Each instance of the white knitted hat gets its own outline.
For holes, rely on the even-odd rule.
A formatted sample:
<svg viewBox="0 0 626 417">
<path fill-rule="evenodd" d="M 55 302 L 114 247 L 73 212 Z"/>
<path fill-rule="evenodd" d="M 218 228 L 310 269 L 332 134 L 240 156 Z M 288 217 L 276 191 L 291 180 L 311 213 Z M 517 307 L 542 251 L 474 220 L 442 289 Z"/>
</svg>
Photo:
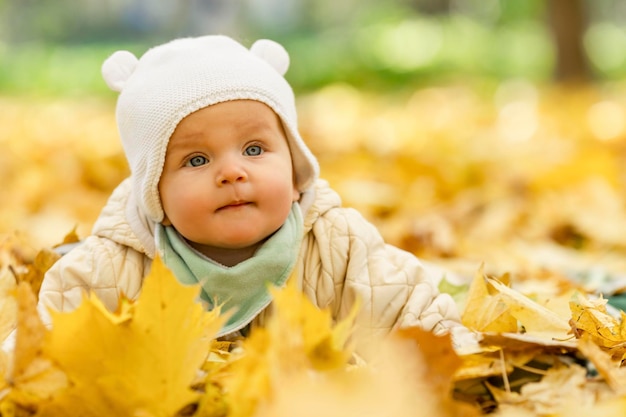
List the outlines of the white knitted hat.
<svg viewBox="0 0 626 417">
<path fill-rule="evenodd" d="M 125 153 L 130 166 L 134 192 L 139 205 L 149 218 L 157 222 L 162 221 L 164 215 L 158 192 L 158 184 L 163 168 L 168 141 L 180 121 L 189 114 L 210 105 L 230 100 L 245 99 L 260 101 L 272 108 L 282 121 L 286 132 L 294 166 L 296 186 L 302 192 L 312 185 L 318 175 L 319 169 L 317 161 L 301 138 L 297 128 L 297 115 L 293 91 L 283 76 L 289 65 L 289 55 L 281 45 L 269 40 L 258 40 L 248 49 L 227 36 L 202 36 L 204 37 L 178 39 L 148 50 L 139 60 L 129 51 L 117 51 L 104 62 L 102 68 L 103 78 L 111 89 L 120 92 L 117 103 L 116 114 L 118 127 Z"/>
</svg>

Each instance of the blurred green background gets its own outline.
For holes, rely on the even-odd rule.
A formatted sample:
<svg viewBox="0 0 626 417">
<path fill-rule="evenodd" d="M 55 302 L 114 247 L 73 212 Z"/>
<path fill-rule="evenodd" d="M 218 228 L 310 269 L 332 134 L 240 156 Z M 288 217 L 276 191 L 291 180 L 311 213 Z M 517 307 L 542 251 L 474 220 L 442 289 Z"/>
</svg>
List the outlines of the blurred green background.
<svg viewBox="0 0 626 417">
<path fill-rule="evenodd" d="M 462 78 L 465 82 L 497 80 L 520 76 L 536 83 L 547 83 L 556 80 L 608 81 L 621 80 L 626 72 L 626 3 L 622 0 L 471 0 L 288 0 L 0 0 L 0 94 L 55 95 L 110 94 L 101 79 L 99 69 L 103 60 L 116 49 L 128 49 L 139 56 L 150 46 L 181 36 L 217 33 L 232 35 L 248 46 L 260 36 L 282 42 L 291 54 L 292 65 L 287 77 L 297 91 L 311 90 L 332 82 L 344 82 L 367 90 L 388 91 Z"/>
</svg>

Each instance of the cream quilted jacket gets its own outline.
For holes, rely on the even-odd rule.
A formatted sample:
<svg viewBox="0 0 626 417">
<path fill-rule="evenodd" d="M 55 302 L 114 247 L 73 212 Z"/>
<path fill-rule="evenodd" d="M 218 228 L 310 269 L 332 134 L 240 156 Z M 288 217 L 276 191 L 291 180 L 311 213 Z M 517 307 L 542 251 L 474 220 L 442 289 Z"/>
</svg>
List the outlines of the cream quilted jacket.
<svg viewBox="0 0 626 417">
<path fill-rule="evenodd" d="M 376 229 L 354 210 L 341 207 L 341 199 L 324 181 L 318 180 L 314 192 L 310 192 L 301 200 L 304 216 L 304 236 L 297 265 L 299 284 L 311 301 L 321 308 L 329 308 L 336 321 L 346 316 L 357 299 L 361 299 L 362 307 L 356 321 L 357 331 L 370 335 L 383 335 L 395 327 L 416 326 L 439 333 L 451 331 L 464 339 L 468 331 L 460 325 L 456 305 L 448 295 L 437 293 L 436 284 L 441 277 L 426 273 L 427 269 L 415 256 L 385 243 Z M 90 290 L 96 293 L 110 310 L 115 310 L 121 293 L 131 298 L 137 297 L 155 252 L 154 240 L 151 232 L 155 228 L 143 217 L 138 215 L 130 191 L 130 183 L 127 179 L 115 190 L 94 226 L 93 234 L 85 239 L 84 243 L 63 256 L 47 273 L 40 292 L 40 310 L 45 319 L 45 306 L 62 311 L 70 311 L 78 306 L 85 291 Z M 267 311 L 263 311 L 255 320 L 262 323 Z"/>
</svg>

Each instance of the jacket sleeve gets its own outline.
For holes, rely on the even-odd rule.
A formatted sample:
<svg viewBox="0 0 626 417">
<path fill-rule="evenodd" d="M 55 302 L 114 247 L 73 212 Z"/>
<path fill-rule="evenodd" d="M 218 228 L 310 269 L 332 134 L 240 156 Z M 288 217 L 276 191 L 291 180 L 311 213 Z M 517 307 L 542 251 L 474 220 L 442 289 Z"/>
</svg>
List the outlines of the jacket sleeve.
<svg viewBox="0 0 626 417">
<path fill-rule="evenodd" d="M 38 308 L 42 317 L 46 321 L 46 312 L 48 308 L 59 311 L 71 311 L 79 306 L 85 293 L 92 292 L 102 300 L 104 304 L 109 310 L 114 311 L 117 307 L 122 293 L 131 298 L 135 298 L 138 294 L 143 276 L 144 267 L 143 256 L 128 247 L 116 243 L 108 239 L 94 236 L 89 236 L 83 244 L 73 249 L 57 261 L 45 275 L 40 291 Z"/>
<path fill-rule="evenodd" d="M 450 331 L 460 337 L 459 344 L 465 344 L 473 340 L 468 330 L 461 325 L 456 305 L 449 295 L 439 293 L 435 284 L 441 277 L 429 276 L 419 259 L 413 255 L 396 247 L 386 244 L 378 231 L 356 211 L 348 208 L 336 208 L 328 211 L 316 221 L 306 240 L 305 273 L 303 289 L 322 308 L 330 308 L 335 318 L 339 320 L 348 314 L 355 302 L 360 301 L 361 308 L 356 321 L 357 330 L 368 335 L 383 335 L 395 328 L 416 326 L 439 335 Z"/>
</svg>

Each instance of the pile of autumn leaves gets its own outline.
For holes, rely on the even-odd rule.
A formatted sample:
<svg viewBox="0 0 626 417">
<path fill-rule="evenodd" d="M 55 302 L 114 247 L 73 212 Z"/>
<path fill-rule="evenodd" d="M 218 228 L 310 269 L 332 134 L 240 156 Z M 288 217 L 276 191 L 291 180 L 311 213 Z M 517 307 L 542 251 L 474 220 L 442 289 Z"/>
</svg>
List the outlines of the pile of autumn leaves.
<svg viewBox="0 0 626 417">
<path fill-rule="evenodd" d="M 0 336 L 5 337 L 16 325 L 15 346 L 0 356 L 0 416 L 276 416 L 478 416 L 492 411 L 501 416 L 546 415 L 556 416 L 621 415 L 626 404 L 626 372 L 618 366 L 626 354 L 626 324 L 623 313 L 616 318 L 607 313 L 603 300 L 592 301 L 579 290 L 570 288 L 548 301 L 534 300 L 506 286 L 507 276 L 496 279 L 479 272 L 465 293 L 463 321 L 483 338 L 478 348 L 453 350 L 449 337 L 437 337 L 417 329 L 405 329 L 376 342 L 376 355 L 365 360 L 354 351 L 351 339 L 352 319 L 333 324 L 329 312 L 317 310 L 292 284 L 281 290 L 273 290 L 276 310 L 266 327 L 254 329 L 249 339 L 221 343 L 214 338 L 227 313 L 205 311 L 195 301 L 200 288 L 180 285 L 157 258 L 138 301 L 124 300 L 115 313 L 110 312 L 94 297 L 86 298 L 77 310 L 70 313 L 52 313 L 53 329 L 44 328 L 36 311 L 36 291 L 43 273 L 58 257 L 50 250 L 34 251 L 14 236 L 5 237 L 0 248 Z M 569 315 L 565 316 L 559 303 L 569 303 Z"/>
<path fill-rule="evenodd" d="M 18 259 L 26 253 L 17 246 L 4 247 L 2 253 L 6 260 L 21 263 L 8 267 L 5 263 L 1 275 L 3 332 L 10 329 L 7 318 L 16 317 L 17 331 L 14 351 L 0 360 L 5 376 L 0 385 L 0 412 L 2 416 L 169 416 L 336 415 L 365 414 L 384 415 L 390 410 L 431 410 L 427 415 L 436 416 L 441 406 L 450 407 L 454 405 L 443 391 L 449 387 L 451 373 L 458 361 L 446 338 L 428 346 L 439 351 L 450 366 L 436 373 L 442 377 L 440 383 L 425 384 L 426 371 L 416 348 L 417 340 L 436 340 L 426 333 L 415 331 L 399 335 L 406 343 L 386 347 L 385 358 L 395 358 L 402 349 L 414 364 L 387 362 L 365 366 L 356 362 L 349 341 L 351 319 L 332 326 L 329 312 L 316 310 L 293 285 L 275 292 L 276 314 L 265 328 L 255 329 L 247 340 L 236 342 L 219 342 L 213 339 L 225 319 L 218 311 L 207 312 L 195 301 L 200 288 L 181 286 L 157 258 L 136 303 L 125 299 L 115 313 L 109 313 L 95 297 L 86 299 L 77 310 L 69 314 L 53 313 L 53 330 L 46 330 L 37 315 L 30 271 L 43 271 L 55 258 L 50 252 L 42 251 L 32 260 Z"/>
</svg>

